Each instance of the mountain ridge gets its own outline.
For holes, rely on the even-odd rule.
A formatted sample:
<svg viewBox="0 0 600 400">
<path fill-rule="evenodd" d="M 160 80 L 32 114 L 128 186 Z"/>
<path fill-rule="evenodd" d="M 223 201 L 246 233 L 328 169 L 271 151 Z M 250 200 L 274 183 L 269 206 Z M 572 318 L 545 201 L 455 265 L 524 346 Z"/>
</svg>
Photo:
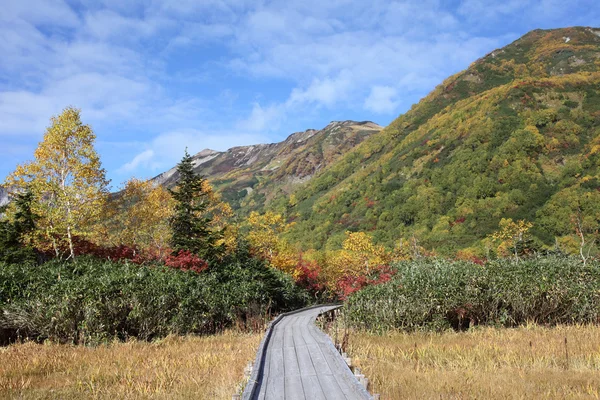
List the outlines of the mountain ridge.
<svg viewBox="0 0 600 400">
<path fill-rule="evenodd" d="M 281 142 L 243 146 L 236 146 L 222 152 L 209 149 L 205 149 L 192 156 L 195 172 L 205 176 L 232 206 L 236 210 L 252 201 L 247 197 L 259 198 L 260 207 L 276 194 L 289 193 L 294 186 L 310 180 L 314 174 L 331 163 L 346 151 L 359 143 L 372 134 L 380 131 L 382 127 L 371 121 L 347 121 L 332 121 L 322 129 L 309 129 L 291 134 Z M 176 166 L 151 179 L 156 183 L 168 187 L 175 186 L 177 179 Z"/>
</svg>

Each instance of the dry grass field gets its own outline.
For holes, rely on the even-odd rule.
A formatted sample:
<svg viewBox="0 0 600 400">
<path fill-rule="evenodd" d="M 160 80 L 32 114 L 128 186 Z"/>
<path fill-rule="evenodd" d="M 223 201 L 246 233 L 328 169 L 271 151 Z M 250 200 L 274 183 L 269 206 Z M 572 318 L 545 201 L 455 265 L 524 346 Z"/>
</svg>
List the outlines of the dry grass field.
<svg viewBox="0 0 600 400">
<path fill-rule="evenodd" d="M 354 333 L 350 336 L 348 353 L 372 383 L 372 392 L 381 394 L 381 399 L 600 399 L 600 326 L 563 326 L 552 328 L 532 326 L 515 329 L 481 328 L 462 333 L 453 332 L 437 334 L 395 332 L 383 335 L 363 333 Z"/>
<path fill-rule="evenodd" d="M 220 335 L 201 337 L 169 337 L 153 343 L 137 342 L 117 343 L 95 347 L 26 343 L 0 348 L 0 399 L 80 399 L 84 398 L 99 399 L 230 399 L 242 380 L 247 362 L 253 360 L 262 335 L 227 333 Z"/>
</svg>

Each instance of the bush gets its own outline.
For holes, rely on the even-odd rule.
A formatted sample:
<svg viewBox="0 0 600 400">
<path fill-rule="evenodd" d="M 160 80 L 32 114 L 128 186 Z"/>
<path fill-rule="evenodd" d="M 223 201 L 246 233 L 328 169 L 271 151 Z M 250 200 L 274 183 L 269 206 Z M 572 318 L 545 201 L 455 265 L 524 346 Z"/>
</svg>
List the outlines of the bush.
<svg viewBox="0 0 600 400">
<path fill-rule="evenodd" d="M 421 330 L 465 329 L 475 324 L 485 324 L 511 327 L 530 322 L 542 324 L 585 323 L 596 323 L 600 321 L 600 263 L 594 262 L 583 265 L 579 259 L 554 256 L 547 256 L 522 261 L 518 263 L 510 260 L 495 260 L 482 266 L 471 262 L 430 259 L 399 263 L 394 266 L 397 272 L 392 280 L 383 284 L 368 287 L 350 296 L 346 305 L 349 321 L 357 327 L 378 331 L 390 329 Z"/>
<path fill-rule="evenodd" d="M 14 335 L 76 343 L 91 343 L 118 338 L 136 337 L 142 339 L 151 339 L 173 334 L 204 334 L 216 332 L 237 323 L 244 324 L 254 318 L 303 306 L 307 298 L 306 293 L 298 289 L 290 278 L 257 261 L 245 263 L 235 262 L 200 273 L 180 270 L 158 265 L 137 265 L 125 262 L 102 261 L 91 257 L 79 257 L 73 262 L 55 260 L 36 267 L 23 264 L 0 264 L 0 327 Z"/>
</svg>

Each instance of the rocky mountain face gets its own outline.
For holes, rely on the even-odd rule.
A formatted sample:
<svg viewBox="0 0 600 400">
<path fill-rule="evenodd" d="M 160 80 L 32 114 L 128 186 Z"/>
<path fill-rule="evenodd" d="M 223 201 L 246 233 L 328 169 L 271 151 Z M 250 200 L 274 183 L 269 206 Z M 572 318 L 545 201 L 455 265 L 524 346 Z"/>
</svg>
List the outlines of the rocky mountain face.
<svg viewBox="0 0 600 400">
<path fill-rule="evenodd" d="M 8 192 L 4 187 L 0 186 L 0 207 L 5 205 L 8 204 L 9 201 Z"/>
<path fill-rule="evenodd" d="M 195 171 L 207 177 L 213 186 L 234 209 L 242 208 L 242 212 L 260 208 L 270 203 L 270 199 L 287 195 L 300 184 L 307 182 L 320 171 L 335 161 L 341 156 L 370 136 L 380 131 L 382 127 L 372 122 L 334 121 L 321 130 L 312 129 L 292 134 L 285 140 L 279 143 L 234 147 L 224 152 L 205 149 L 193 156 Z M 157 176 L 152 180 L 170 188 L 176 184 L 178 177 L 175 167 Z"/>
<path fill-rule="evenodd" d="M 600 222 L 600 137 L 600 28 L 575 27 L 555 30 L 536 30 L 474 62 L 468 69 L 450 77 L 406 113 L 325 168 L 318 176 L 294 190 L 291 196 L 285 194 L 271 201 L 269 208 L 286 214 L 289 221 L 296 221 L 287 238 L 305 248 L 339 248 L 346 230 L 370 232 L 377 242 L 393 247 L 401 239 L 414 240 L 443 254 L 469 254 L 486 255 L 492 247 L 488 236 L 498 229 L 501 218 L 532 221 L 531 245 L 539 249 L 545 247 L 577 248 L 574 221 L 587 221 L 591 236 Z"/>
</svg>

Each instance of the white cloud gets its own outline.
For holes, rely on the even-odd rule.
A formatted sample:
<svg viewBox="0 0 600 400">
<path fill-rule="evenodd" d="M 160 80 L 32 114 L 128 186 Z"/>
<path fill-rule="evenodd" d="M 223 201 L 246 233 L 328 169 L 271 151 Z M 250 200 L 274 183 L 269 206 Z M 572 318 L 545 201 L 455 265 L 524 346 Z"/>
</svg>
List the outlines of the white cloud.
<svg viewBox="0 0 600 400">
<path fill-rule="evenodd" d="M 238 128 L 255 132 L 262 131 L 271 131 L 280 126 L 282 115 L 283 117 L 283 111 L 282 107 L 272 106 L 263 107 L 258 103 L 254 103 L 252 110 L 248 118 L 241 121 L 237 124 Z"/>
<path fill-rule="evenodd" d="M 476 18 L 481 20 L 485 20 L 498 17 L 498 16 L 503 15 L 513 14 L 526 8 L 531 4 L 530 0 L 507 0 L 499 2 L 492 2 L 485 0 L 463 0 L 458 9 L 459 13 L 470 18 Z"/>
<path fill-rule="evenodd" d="M 147 82 L 141 82 L 120 76 L 94 73 L 79 73 L 63 79 L 48 83 L 41 92 L 31 91 L 8 91 L 0 92 L 0 135 L 20 135 L 25 134 L 40 137 L 48 123 L 50 117 L 59 113 L 67 106 L 75 106 L 82 109 L 85 120 L 92 123 L 107 120 L 131 120 L 137 118 L 141 112 L 151 106 L 148 102 L 151 98 L 156 98 L 151 84 Z"/>
<path fill-rule="evenodd" d="M 145 149 L 119 168 L 121 174 L 135 172 L 139 177 L 150 178 L 175 166 L 183 157 L 186 147 L 191 155 L 202 149 L 211 149 L 219 151 L 223 151 L 235 146 L 262 143 L 266 142 L 266 135 L 233 131 L 213 132 L 207 132 L 191 129 L 166 132 L 155 137 L 147 144 Z"/>
<path fill-rule="evenodd" d="M 46 24 L 54 26 L 67 27 L 72 27 L 78 24 L 79 19 L 74 11 L 70 8 L 68 4 L 61 0 L 33 0 L 29 1 L 15 0 L 3 1 L 2 8 L 2 13 L 0 13 L 0 21 L 13 21 L 18 19 L 33 23 L 44 25 Z"/>
<path fill-rule="evenodd" d="M 129 162 L 123 165 L 118 171 L 122 173 L 127 173 L 135 171 L 140 165 L 144 165 L 148 164 L 152 160 L 154 156 L 154 152 L 151 148 L 142 152 L 137 155 Z"/>
<path fill-rule="evenodd" d="M 352 80 L 351 73 L 346 70 L 342 70 L 336 78 L 314 79 L 309 86 L 304 89 L 297 88 L 293 90 L 287 102 L 288 107 L 292 107 L 299 104 L 306 103 L 315 103 L 331 107 L 336 103 L 344 100 L 352 84 Z"/>
<path fill-rule="evenodd" d="M 506 31 L 501 22 L 528 19 L 550 23 L 558 18 L 583 24 L 600 14 L 593 0 L 575 0 L 567 7 L 557 0 L 491 2 L 482 0 L 463 0 L 456 6 L 440 0 L 409 1 L 297 0 L 252 1 L 248 0 L 134 0 L 125 2 L 117 0 L 3 0 L 0 23 L 0 134 L 13 140 L 40 137 L 51 116 L 69 104 L 81 108 L 85 121 L 105 128 L 103 140 L 140 141 L 135 155 L 130 150 L 116 162 L 130 173 L 169 168 L 180 159 L 186 144 L 192 152 L 206 147 L 223 148 L 265 140 L 268 136 L 285 135 L 288 126 L 327 113 L 352 117 L 348 112 L 370 112 L 391 116 L 417 100 L 450 74 L 467 67 L 473 60 L 518 37 L 517 33 L 501 35 L 476 33 Z M 574 6 L 586 11 L 587 20 L 581 16 L 570 18 Z M 521 34 L 528 22 L 514 29 Z"/>
<path fill-rule="evenodd" d="M 87 13 L 85 17 L 85 32 L 98 39 L 104 40 L 109 39 L 117 39 L 120 41 L 125 41 L 133 39 L 146 38 L 156 34 L 162 29 L 175 25 L 174 21 L 170 21 L 162 18 L 154 18 L 144 19 L 130 18 L 109 10 L 101 10 L 99 11 Z"/>
<path fill-rule="evenodd" d="M 371 92 L 364 102 L 364 107 L 369 110 L 379 114 L 390 114 L 396 111 L 399 104 L 397 100 L 397 90 L 394 88 L 387 86 L 375 86 L 371 88 Z"/>
</svg>

